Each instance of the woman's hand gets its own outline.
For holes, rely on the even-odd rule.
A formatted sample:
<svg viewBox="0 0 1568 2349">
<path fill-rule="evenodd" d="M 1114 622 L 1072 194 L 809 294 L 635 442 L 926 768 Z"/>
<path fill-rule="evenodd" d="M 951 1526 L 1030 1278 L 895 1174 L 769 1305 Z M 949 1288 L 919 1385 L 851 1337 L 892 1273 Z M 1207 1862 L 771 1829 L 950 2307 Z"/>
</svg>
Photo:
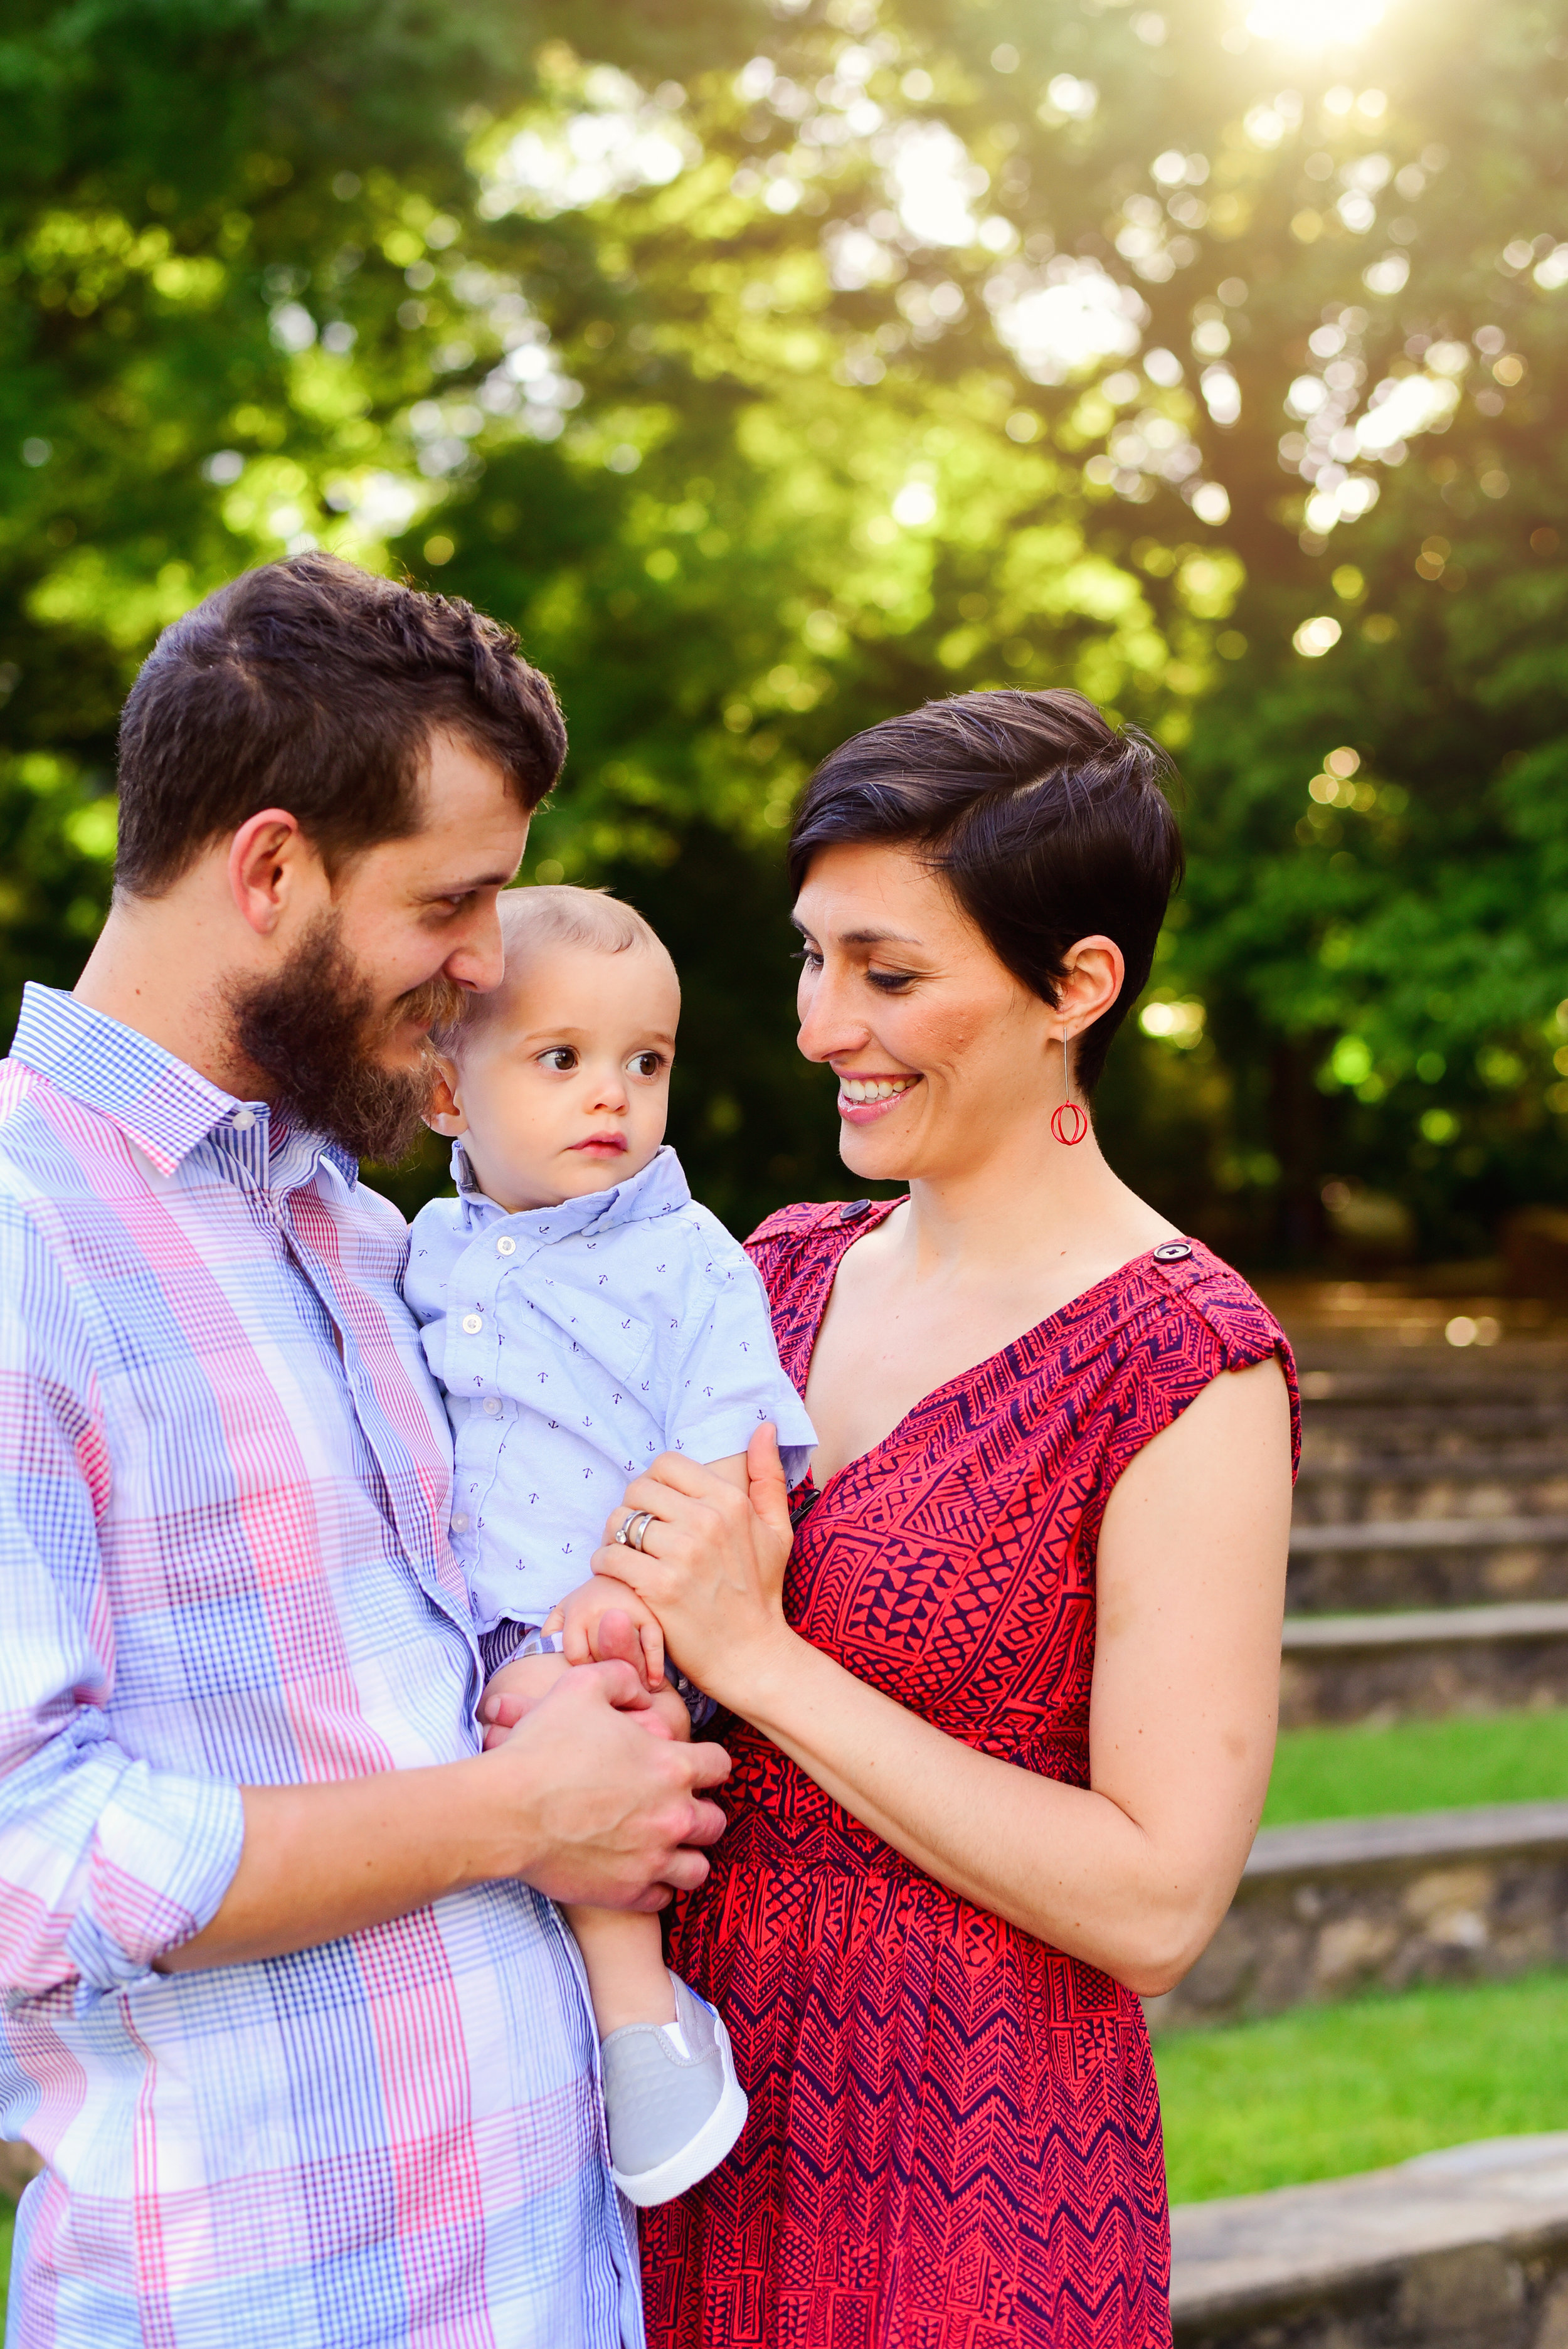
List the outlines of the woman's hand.
<svg viewBox="0 0 1568 2349">
<path fill-rule="evenodd" d="M 756 1432 L 747 1451 L 748 1491 L 745 1495 L 713 1471 L 670 1452 L 662 1455 L 632 1484 L 607 1524 L 605 1544 L 593 1555 L 593 1572 L 631 1584 L 658 1619 L 667 1646 L 696 1684 L 721 1702 L 744 1711 L 748 1696 L 755 1694 L 769 1661 L 795 1640 L 783 1615 L 783 1584 L 792 1540 L 788 1491 L 771 1425 Z M 644 1511 L 650 1513 L 638 1547 L 614 1539 L 616 1533 Z"/>
</svg>

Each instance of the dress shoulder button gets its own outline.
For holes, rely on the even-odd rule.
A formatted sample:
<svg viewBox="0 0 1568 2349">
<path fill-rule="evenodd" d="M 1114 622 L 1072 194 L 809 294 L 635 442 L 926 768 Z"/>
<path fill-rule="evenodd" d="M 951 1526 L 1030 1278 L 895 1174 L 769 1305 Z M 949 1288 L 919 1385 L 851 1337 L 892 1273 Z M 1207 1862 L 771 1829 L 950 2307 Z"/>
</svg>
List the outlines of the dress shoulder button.
<svg viewBox="0 0 1568 2349">
<path fill-rule="evenodd" d="M 1152 1251 L 1153 1260 L 1162 1263 L 1172 1263 L 1190 1258 L 1192 1254 L 1191 1245 L 1184 1240 L 1177 1240 L 1158 1245 Z"/>
<path fill-rule="evenodd" d="M 839 1219 L 843 1224 L 860 1219 L 869 1212 L 872 1203 L 868 1198 L 843 1204 L 841 1207 Z"/>
</svg>

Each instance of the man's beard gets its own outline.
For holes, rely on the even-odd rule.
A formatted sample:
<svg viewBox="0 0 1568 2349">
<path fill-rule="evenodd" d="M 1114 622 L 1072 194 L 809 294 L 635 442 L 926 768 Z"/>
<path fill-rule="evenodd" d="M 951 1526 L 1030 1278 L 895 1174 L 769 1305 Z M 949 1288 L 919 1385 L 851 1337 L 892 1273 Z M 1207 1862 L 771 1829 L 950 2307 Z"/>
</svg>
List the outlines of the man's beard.
<svg viewBox="0 0 1568 2349">
<path fill-rule="evenodd" d="M 275 976 L 236 985 L 230 997 L 235 1042 L 251 1061 L 274 1081 L 274 1104 L 293 1124 L 318 1132 L 356 1157 L 395 1164 L 410 1149 L 430 1100 L 435 1069 L 434 1050 L 427 1044 L 413 1070 L 388 1071 L 376 1058 L 399 1023 L 411 1019 L 436 1026 L 455 1019 L 466 1001 L 465 991 L 439 977 L 402 996 L 387 1010 L 377 1013 L 374 990 L 343 946 L 338 918 L 331 915 L 315 925 Z"/>
</svg>

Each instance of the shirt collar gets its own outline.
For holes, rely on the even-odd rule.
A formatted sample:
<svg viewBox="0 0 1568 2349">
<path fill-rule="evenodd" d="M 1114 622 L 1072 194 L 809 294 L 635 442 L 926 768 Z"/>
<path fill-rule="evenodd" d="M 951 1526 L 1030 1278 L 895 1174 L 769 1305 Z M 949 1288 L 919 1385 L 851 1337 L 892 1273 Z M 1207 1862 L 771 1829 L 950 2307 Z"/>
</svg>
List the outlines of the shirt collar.
<svg viewBox="0 0 1568 2349">
<path fill-rule="evenodd" d="M 480 1230 L 500 1218 L 523 1234 L 547 1244 L 586 1232 L 595 1236 L 618 1226 L 666 1215 L 689 1203 L 692 1195 L 677 1157 L 670 1144 L 662 1145 L 645 1167 L 611 1188 L 562 1202 L 559 1206 L 510 1213 L 482 1194 L 460 1139 L 453 1146 L 451 1168 L 469 1230 Z"/>
<path fill-rule="evenodd" d="M 28 982 L 10 1054 L 63 1092 L 108 1119 L 163 1173 L 170 1175 L 207 1137 L 222 1131 L 242 1135 L 271 1123 L 267 1103 L 242 1102 L 224 1092 L 142 1033 L 80 1002 L 69 993 Z M 311 1165 L 325 1157 L 353 1188 L 358 1170 L 355 1157 L 322 1137 L 310 1135 Z M 274 1139 L 301 1143 L 308 1137 L 279 1132 Z"/>
</svg>

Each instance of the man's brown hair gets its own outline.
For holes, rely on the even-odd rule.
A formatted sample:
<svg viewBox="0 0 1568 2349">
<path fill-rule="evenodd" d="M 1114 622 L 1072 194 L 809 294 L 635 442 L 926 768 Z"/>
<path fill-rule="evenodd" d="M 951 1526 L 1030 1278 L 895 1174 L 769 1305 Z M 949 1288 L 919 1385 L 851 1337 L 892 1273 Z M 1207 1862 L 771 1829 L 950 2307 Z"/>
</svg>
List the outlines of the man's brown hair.
<svg viewBox="0 0 1568 2349">
<path fill-rule="evenodd" d="M 126 701 L 119 730 L 119 834 L 115 884 L 130 895 L 156 895 L 172 885 L 211 843 L 269 805 L 288 809 L 330 867 L 378 842 L 408 836 L 420 827 L 420 786 L 432 735 L 446 730 L 500 769 L 522 808 L 531 812 L 554 784 L 565 759 L 566 730 L 550 682 L 521 657 L 515 633 L 460 601 L 419 592 L 321 552 L 259 567 L 210 595 L 161 635 Z"/>
</svg>

